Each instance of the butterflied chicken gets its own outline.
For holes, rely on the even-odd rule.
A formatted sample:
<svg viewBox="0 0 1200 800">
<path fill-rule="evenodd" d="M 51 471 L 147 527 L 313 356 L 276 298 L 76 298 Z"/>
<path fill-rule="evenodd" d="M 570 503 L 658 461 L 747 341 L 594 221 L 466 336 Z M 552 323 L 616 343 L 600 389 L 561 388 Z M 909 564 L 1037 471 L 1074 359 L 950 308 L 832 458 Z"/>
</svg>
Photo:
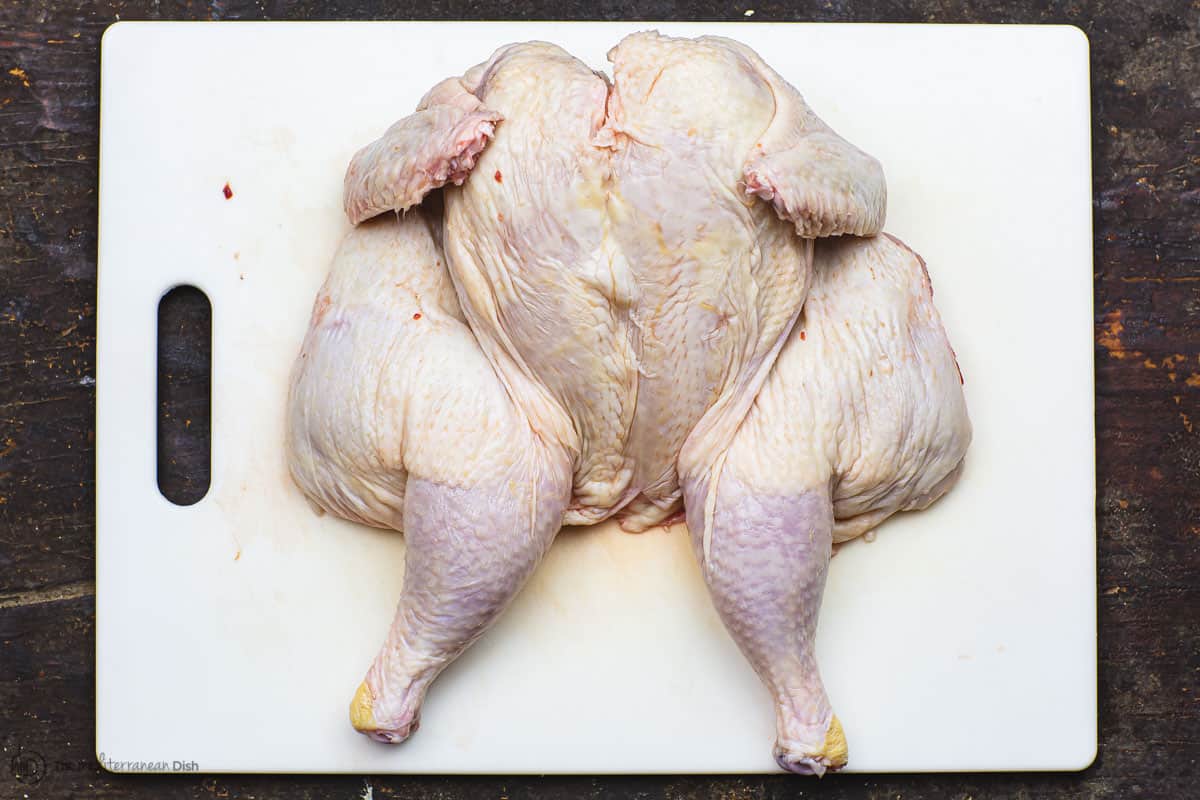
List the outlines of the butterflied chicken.
<svg viewBox="0 0 1200 800">
<path fill-rule="evenodd" d="M 866 533 L 896 511 L 923 508 L 947 491 L 959 474 L 970 433 L 957 366 L 936 311 L 923 261 L 882 229 L 886 202 L 882 168 L 818 119 L 797 92 L 746 46 L 721 38 L 676 39 L 643 32 L 611 50 L 612 82 L 553 44 L 531 43 L 504 46 L 487 61 L 432 88 L 416 110 L 355 156 L 346 174 L 345 208 L 355 227 L 343 241 L 321 293 L 291 379 L 287 449 L 291 474 L 312 504 L 348 519 L 405 532 L 406 574 L 394 623 L 350 706 L 354 728 L 382 741 L 399 742 L 413 734 L 429 684 L 510 604 L 564 524 L 590 524 L 614 517 L 632 532 L 684 515 L 717 612 L 774 698 L 777 714 L 776 760 L 786 770 L 819 774 L 846 764 L 847 744 L 820 679 L 812 645 L 832 544 Z"/>
</svg>

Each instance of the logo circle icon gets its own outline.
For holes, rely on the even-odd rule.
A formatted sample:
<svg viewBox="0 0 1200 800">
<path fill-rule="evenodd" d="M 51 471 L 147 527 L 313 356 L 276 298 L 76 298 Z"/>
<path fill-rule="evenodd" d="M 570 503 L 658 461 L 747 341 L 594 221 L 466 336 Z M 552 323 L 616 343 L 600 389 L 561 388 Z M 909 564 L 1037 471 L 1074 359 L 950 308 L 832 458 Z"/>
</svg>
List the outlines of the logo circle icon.
<svg viewBox="0 0 1200 800">
<path fill-rule="evenodd" d="M 46 766 L 44 758 L 35 751 L 22 749 L 11 759 L 10 767 L 13 778 L 20 783 L 28 785 L 36 785 L 42 781 L 46 773 Z"/>
</svg>

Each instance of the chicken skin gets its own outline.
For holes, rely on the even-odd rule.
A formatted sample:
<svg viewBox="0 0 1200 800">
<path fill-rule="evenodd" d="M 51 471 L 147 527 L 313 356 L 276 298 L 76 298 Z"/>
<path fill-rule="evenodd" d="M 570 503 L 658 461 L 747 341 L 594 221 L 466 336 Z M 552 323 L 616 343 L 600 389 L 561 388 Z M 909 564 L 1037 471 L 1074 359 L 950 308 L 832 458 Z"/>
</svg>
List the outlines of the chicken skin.
<svg viewBox="0 0 1200 800">
<path fill-rule="evenodd" d="M 744 45 L 721 38 L 677 39 L 642 32 L 611 50 L 612 82 L 553 44 L 509 44 L 461 77 L 443 81 L 407 116 L 355 156 L 346 175 L 345 206 L 352 223 L 319 296 L 290 384 L 287 450 L 292 477 L 315 507 L 358 522 L 405 532 L 406 572 L 395 620 L 350 707 L 354 728 L 382 741 L 402 742 L 417 728 L 422 698 L 436 675 L 477 638 L 514 598 L 564 524 L 590 524 L 612 518 L 636 532 L 684 514 L 716 611 L 776 701 L 776 761 L 787 770 L 819 774 L 846 764 L 846 742 L 822 685 L 812 648 L 831 545 L 868 531 L 896 511 L 923 508 L 949 489 L 959 473 L 970 433 L 956 362 L 937 315 L 923 261 L 881 230 L 886 202 L 881 166 L 821 123 L 793 88 Z"/>
</svg>

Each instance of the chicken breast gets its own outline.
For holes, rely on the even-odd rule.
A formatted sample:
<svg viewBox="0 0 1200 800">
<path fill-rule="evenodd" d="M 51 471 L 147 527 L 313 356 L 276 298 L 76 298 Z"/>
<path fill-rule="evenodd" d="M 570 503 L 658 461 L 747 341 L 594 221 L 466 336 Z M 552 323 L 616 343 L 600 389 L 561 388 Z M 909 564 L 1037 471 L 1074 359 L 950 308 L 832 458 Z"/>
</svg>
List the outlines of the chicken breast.
<svg viewBox="0 0 1200 800">
<path fill-rule="evenodd" d="M 294 479 L 315 506 L 355 521 L 405 531 L 408 567 L 394 624 L 350 707 L 354 727 L 382 741 L 402 742 L 418 724 L 421 699 L 437 674 L 483 632 L 518 592 L 563 524 L 589 524 L 616 516 L 628 530 L 642 530 L 684 512 L 717 612 L 774 696 L 778 710 L 777 761 L 788 770 L 819 773 L 846 763 L 845 740 L 821 683 L 811 648 L 832 542 L 863 533 L 896 511 L 925 506 L 946 491 L 958 475 L 970 433 L 957 372 L 919 257 L 881 231 L 886 203 L 882 168 L 819 121 L 793 88 L 743 45 L 721 38 L 677 39 L 644 32 L 612 49 L 613 83 L 558 47 L 539 42 L 506 46 L 472 69 L 433 88 L 411 114 L 355 156 L 347 172 L 345 206 L 356 227 L 342 244 L 321 294 L 292 379 L 287 455 Z"/>
</svg>

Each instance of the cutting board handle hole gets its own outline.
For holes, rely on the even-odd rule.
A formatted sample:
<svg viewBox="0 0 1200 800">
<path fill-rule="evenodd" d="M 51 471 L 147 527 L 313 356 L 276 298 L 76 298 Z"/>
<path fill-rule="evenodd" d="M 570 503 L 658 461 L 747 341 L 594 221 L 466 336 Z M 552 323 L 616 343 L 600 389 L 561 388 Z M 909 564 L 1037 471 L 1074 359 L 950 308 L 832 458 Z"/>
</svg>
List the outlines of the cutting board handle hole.
<svg viewBox="0 0 1200 800">
<path fill-rule="evenodd" d="M 188 506 L 198 502 L 207 494 L 211 479 L 211 410 L 212 306 L 206 294 L 195 286 L 182 285 L 169 290 L 159 301 L 157 326 L 157 484 L 161 494 L 175 505 Z"/>
</svg>

